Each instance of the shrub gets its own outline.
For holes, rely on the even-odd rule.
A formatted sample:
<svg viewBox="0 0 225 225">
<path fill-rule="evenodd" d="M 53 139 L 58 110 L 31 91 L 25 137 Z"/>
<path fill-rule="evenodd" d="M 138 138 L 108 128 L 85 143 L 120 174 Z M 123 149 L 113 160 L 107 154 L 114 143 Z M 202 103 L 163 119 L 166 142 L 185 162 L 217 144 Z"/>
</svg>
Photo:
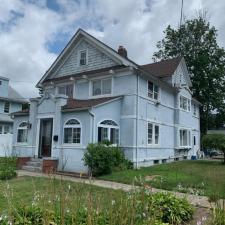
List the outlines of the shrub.
<svg viewBox="0 0 225 225">
<path fill-rule="evenodd" d="M 5 180 L 10 179 L 16 176 L 16 158 L 14 157 L 4 157 L 0 158 L 0 180 Z"/>
<path fill-rule="evenodd" d="M 84 158 L 83 159 L 86 166 L 88 166 L 88 167 L 90 171 L 94 176 L 98 176 L 108 174 L 112 172 L 114 170 L 122 170 L 131 167 L 131 162 L 125 159 L 124 153 L 122 152 L 121 148 L 113 146 L 107 142 L 108 143 L 89 144 L 87 148 L 87 152 L 84 154 Z"/>
</svg>

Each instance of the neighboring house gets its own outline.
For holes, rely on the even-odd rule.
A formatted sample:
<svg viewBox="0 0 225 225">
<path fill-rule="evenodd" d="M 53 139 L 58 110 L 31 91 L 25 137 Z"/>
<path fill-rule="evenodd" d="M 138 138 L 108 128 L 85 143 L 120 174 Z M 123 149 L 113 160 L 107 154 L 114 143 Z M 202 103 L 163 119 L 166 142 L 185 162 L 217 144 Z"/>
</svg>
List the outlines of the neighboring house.
<svg viewBox="0 0 225 225">
<path fill-rule="evenodd" d="M 147 166 L 159 163 L 164 163 L 176 160 L 189 158 L 199 150 L 200 142 L 199 102 L 192 97 L 191 86 L 192 86 L 185 62 L 181 57 L 156 63 L 141 66 L 128 59 L 126 49 L 120 46 L 117 52 L 84 31 L 80 28 L 36 86 L 43 89 L 43 97 L 31 99 L 30 110 L 14 113 L 14 154 L 23 157 L 45 157 L 54 158 L 59 160 L 58 170 L 81 172 L 86 172 L 87 170 L 83 163 L 82 159 L 88 143 L 98 142 L 107 139 L 113 143 L 122 147 L 127 158 L 131 160 L 135 166 Z"/>
<path fill-rule="evenodd" d="M 10 116 L 10 113 L 12 113 L 22 109 L 22 105 L 26 102 L 9 84 L 9 79 L 4 77 L 0 77 L 0 156 L 10 155 L 11 154 L 12 146 L 12 139 L 13 125 L 13 121 Z"/>
</svg>

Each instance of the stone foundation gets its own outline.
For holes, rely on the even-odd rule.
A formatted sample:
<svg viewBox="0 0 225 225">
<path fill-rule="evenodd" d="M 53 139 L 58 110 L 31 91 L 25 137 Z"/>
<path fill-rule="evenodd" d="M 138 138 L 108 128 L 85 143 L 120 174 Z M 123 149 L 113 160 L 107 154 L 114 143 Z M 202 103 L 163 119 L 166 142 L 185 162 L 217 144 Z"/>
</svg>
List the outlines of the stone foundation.
<svg viewBox="0 0 225 225">
<path fill-rule="evenodd" d="M 28 161 L 30 161 L 31 157 L 18 157 L 17 160 L 17 169 L 22 169 L 22 166 L 25 166 Z"/>
</svg>

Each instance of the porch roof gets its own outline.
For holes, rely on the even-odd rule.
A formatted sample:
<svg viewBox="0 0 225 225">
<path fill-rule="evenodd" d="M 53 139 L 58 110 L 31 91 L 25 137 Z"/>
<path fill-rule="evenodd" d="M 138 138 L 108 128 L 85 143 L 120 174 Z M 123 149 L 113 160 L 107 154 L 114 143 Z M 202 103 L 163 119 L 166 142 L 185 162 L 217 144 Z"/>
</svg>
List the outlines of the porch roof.
<svg viewBox="0 0 225 225">
<path fill-rule="evenodd" d="M 29 109 L 26 109 L 12 113 L 11 114 L 11 115 L 16 116 L 20 116 L 29 115 Z"/>
<path fill-rule="evenodd" d="M 105 97 L 93 99 L 82 100 L 78 99 L 68 99 L 67 104 L 63 106 L 62 107 L 62 111 L 70 111 L 83 110 L 88 109 L 95 106 L 118 99 L 122 97 L 123 96 L 116 96 L 114 97 Z"/>
</svg>

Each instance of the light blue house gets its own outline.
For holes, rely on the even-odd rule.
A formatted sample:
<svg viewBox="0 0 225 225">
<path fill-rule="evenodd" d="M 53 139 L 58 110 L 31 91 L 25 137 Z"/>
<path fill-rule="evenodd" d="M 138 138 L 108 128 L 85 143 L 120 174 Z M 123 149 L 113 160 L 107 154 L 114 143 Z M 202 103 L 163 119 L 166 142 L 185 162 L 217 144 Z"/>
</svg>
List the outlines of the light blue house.
<svg viewBox="0 0 225 225">
<path fill-rule="evenodd" d="M 13 114 L 14 120 L 14 135 L 13 142 L 15 155 L 22 157 L 29 157 L 55 159 L 59 160 L 58 170 L 77 172 L 86 172 L 88 168 L 84 166 L 82 159 L 88 143 L 98 142 L 107 139 L 122 147 L 127 158 L 131 160 L 136 167 L 145 166 L 189 158 L 199 151 L 200 143 L 199 102 L 192 97 L 191 86 L 192 86 L 185 62 L 183 58 L 177 58 L 141 66 L 128 59 L 126 49 L 120 46 L 117 52 L 84 31 L 79 29 L 52 65 L 38 83 L 37 87 L 43 89 L 43 97 L 31 99 L 29 111 L 21 111 Z"/>
<path fill-rule="evenodd" d="M 22 105 L 28 101 L 25 101 L 23 97 L 16 92 L 9 84 L 9 79 L 5 77 L 0 77 L 0 156 L 10 155 L 12 147 L 12 139 L 13 125 L 13 121 L 10 116 L 10 113 L 15 112 L 19 110 L 22 110 Z"/>
</svg>

